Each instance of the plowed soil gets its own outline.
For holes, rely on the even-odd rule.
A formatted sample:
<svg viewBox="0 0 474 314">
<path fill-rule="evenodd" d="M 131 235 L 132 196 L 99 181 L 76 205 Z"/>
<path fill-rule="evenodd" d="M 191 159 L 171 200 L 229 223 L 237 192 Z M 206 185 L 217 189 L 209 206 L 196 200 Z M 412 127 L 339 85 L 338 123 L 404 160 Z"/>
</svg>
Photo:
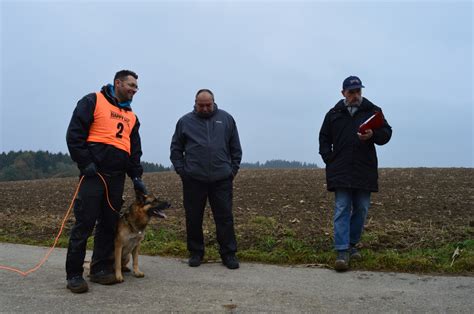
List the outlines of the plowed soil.
<svg viewBox="0 0 474 314">
<path fill-rule="evenodd" d="M 386 168 L 379 171 L 379 193 L 373 194 L 366 226 L 366 235 L 361 245 L 375 251 L 390 248 L 402 251 L 417 248 L 435 248 L 445 244 L 474 238 L 474 168 L 420 168 L 394 169 Z M 234 213 L 239 249 L 251 248 L 260 231 L 253 222 L 259 219 L 271 219 L 274 237 L 282 237 L 290 231 L 294 237 L 323 250 L 330 249 L 332 244 L 333 193 L 326 191 L 324 169 L 308 170 L 241 170 L 234 182 Z M 6 235 L 44 240 L 53 238 L 70 203 L 78 181 L 77 177 L 56 179 L 9 182 L 0 182 L 0 235 Z M 172 203 L 172 208 L 167 211 L 168 219 L 152 222 L 152 228 L 166 228 L 177 234 L 185 242 L 184 211 L 182 201 L 181 183 L 178 176 L 172 172 L 145 174 L 144 180 L 149 190 Z M 207 209 L 205 221 L 206 241 L 215 242 L 212 214 Z M 128 179 L 124 196 L 126 206 L 133 201 L 134 195 L 131 183 Z M 66 230 L 66 235 L 72 225 L 74 218 L 70 217 Z"/>
</svg>

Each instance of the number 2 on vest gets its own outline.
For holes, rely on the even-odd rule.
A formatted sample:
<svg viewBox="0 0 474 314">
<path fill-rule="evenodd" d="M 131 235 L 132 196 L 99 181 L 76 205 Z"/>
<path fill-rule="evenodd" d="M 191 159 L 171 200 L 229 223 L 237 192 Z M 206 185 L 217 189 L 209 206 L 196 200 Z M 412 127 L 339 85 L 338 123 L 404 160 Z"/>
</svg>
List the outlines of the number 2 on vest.
<svg viewBox="0 0 474 314">
<path fill-rule="evenodd" d="M 124 127 L 124 126 L 120 121 L 117 125 L 118 132 L 116 133 L 116 137 L 118 138 L 122 138 L 122 134 Z"/>
</svg>

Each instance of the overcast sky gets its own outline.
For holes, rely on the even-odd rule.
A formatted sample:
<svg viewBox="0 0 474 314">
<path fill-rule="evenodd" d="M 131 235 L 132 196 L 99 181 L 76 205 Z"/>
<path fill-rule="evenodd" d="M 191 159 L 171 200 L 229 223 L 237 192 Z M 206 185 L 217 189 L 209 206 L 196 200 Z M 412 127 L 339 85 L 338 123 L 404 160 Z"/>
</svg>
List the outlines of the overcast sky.
<svg viewBox="0 0 474 314">
<path fill-rule="evenodd" d="M 219 107 L 231 113 L 236 120 L 243 149 L 243 161 L 250 162 L 283 159 L 323 164 L 318 152 L 318 133 L 325 114 L 340 98 L 342 80 L 349 75 L 358 75 L 365 86 L 363 95 L 382 108 L 393 129 L 392 141 L 378 149 L 379 165 L 383 167 L 473 167 L 473 3 L 469 1 L 344 1 L 17 1 L 1 0 L 1 62 L 0 145 L 2 153 L 12 150 L 47 150 L 51 152 L 67 152 L 65 134 L 72 113 L 78 100 L 88 93 L 98 91 L 102 85 L 112 82 L 115 71 L 128 68 L 138 73 L 140 89 L 131 105 L 141 121 L 142 160 L 169 165 L 169 146 L 176 122 L 181 116 L 192 110 L 195 92 L 203 87 L 213 90 Z"/>
</svg>

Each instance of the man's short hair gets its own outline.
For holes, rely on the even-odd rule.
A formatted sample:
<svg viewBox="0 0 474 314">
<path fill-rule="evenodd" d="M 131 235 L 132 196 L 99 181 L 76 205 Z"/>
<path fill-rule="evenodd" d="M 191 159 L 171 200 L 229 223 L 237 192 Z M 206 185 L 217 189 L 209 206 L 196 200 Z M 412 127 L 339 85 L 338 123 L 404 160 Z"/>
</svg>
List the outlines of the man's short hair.
<svg viewBox="0 0 474 314">
<path fill-rule="evenodd" d="M 118 79 L 120 80 L 124 80 L 127 76 L 131 76 L 135 78 L 136 79 L 138 79 L 138 75 L 134 72 L 129 70 L 121 70 L 115 74 L 114 81 Z"/>
<path fill-rule="evenodd" d="M 208 89 L 200 89 L 196 94 L 195 98 L 197 99 L 197 98 L 200 94 L 205 92 L 210 94 L 211 95 L 213 100 L 214 100 L 214 95 L 212 91 Z"/>
</svg>

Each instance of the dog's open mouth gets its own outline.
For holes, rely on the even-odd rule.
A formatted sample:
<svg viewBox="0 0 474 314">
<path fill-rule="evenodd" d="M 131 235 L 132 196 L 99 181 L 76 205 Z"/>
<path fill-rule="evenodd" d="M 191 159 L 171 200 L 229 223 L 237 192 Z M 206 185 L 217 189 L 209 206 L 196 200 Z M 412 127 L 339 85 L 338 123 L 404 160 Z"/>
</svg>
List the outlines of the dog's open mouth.
<svg viewBox="0 0 474 314">
<path fill-rule="evenodd" d="M 160 218 L 167 218 L 166 214 L 161 210 L 156 209 L 152 211 L 153 216 L 156 216 Z"/>
<path fill-rule="evenodd" d="M 150 216 L 155 216 L 161 218 L 167 218 L 166 214 L 163 211 L 171 206 L 171 204 L 167 202 L 162 202 L 156 206 L 149 209 L 148 212 Z"/>
</svg>

